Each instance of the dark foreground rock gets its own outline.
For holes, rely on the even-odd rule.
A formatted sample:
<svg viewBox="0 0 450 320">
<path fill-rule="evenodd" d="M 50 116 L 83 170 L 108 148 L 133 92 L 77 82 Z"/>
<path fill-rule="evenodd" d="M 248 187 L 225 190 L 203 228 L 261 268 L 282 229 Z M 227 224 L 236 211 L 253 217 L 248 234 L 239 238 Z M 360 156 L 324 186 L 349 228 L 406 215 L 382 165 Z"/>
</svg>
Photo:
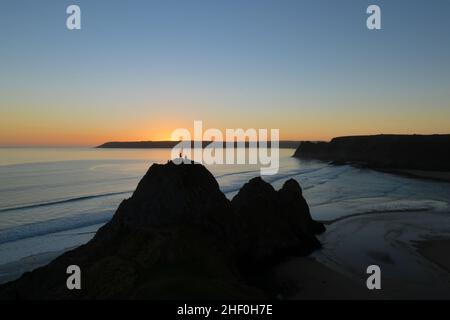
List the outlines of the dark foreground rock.
<svg viewBox="0 0 450 320">
<path fill-rule="evenodd" d="M 376 135 L 374 136 L 361 136 L 341 137 L 332 139 L 330 143 L 322 142 L 302 142 L 295 152 L 294 157 L 303 158 L 309 158 L 330 161 L 337 163 L 352 162 L 358 162 L 373 168 L 392 169 L 405 169 L 439 171 L 450 171 L 450 135 Z"/>
<path fill-rule="evenodd" d="M 250 180 L 231 201 L 225 197 L 211 173 L 204 166 L 197 164 L 186 164 L 176 165 L 171 162 L 165 165 L 153 165 L 140 182 L 132 197 L 122 202 L 111 221 L 101 228 L 90 242 L 62 255 L 46 266 L 25 274 L 16 281 L 0 286 L 0 299 L 167 299 L 206 298 L 211 299 L 226 298 L 230 299 L 269 298 L 274 293 L 262 279 L 263 271 L 287 256 L 307 254 L 321 246 L 315 235 L 324 231 L 323 225 L 311 219 L 309 210 L 298 183 L 293 180 L 287 181 L 281 190 L 275 191 L 271 185 L 258 178 Z M 82 290 L 68 290 L 66 286 L 67 275 L 66 270 L 69 265 L 80 266 L 82 274 Z"/>
</svg>

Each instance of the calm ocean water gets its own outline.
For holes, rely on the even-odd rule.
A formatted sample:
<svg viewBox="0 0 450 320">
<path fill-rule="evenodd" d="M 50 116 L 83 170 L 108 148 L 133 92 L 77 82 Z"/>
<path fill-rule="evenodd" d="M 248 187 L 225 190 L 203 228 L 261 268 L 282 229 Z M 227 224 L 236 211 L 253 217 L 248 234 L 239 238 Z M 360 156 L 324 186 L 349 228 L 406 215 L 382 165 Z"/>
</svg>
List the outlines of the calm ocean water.
<svg viewBox="0 0 450 320">
<path fill-rule="evenodd" d="M 69 248 L 85 243 L 94 235 L 96 230 L 110 219 L 120 202 L 131 195 L 138 182 L 152 163 L 165 163 L 170 155 L 170 149 L 103 149 L 81 148 L 0 148 L 0 266 L 26 257 Z M 278 189 L 287 178 L 297 179 L 303 187 L 305 196 L 316 219 L 329 221 L 356 214 L 392 212 L 448 212 L 450 200 L 450 183 L 412 179 L 349 166 L 334 166 L 323 162 L 299 160 L 291 157 L 294 151 L 290 149 L 280 149 L 280 169 L 277 175 L 263 177 Z M 214 165 L 208 167 L 217 179 L 223 192 L 231 198 L 242 185 L 251 178 L 259 175 L 259 167 L 248 165 Z"/>
</svg>

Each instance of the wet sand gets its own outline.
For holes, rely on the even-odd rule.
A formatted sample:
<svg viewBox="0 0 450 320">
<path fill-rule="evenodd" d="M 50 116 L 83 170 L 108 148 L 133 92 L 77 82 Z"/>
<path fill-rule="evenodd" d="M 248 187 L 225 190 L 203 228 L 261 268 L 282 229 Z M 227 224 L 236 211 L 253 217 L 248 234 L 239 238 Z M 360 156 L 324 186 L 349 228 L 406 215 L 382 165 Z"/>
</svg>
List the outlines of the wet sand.
<svg viewBox="0 0 450 320">
<path fill-rule="evenodd" d="M 450 212 L 390 212 L 392 213 L 372 214 L 350 217 L 331 224 L 321 239 L 324 245 L 323 249 L 314 254 L 315 258 L 330 268 L 345 275 L 357 281 L 365 283 L 368 276 L 366 270 L 369 265 L 378 265 L 381 270 L 381 277 L 382 289 L 377 292 L 378 298 L 387 299 L 450 299 L 450 278 L 448 252 L 450 241 Z M 435 238 L 446 239 L 428 241 Z"/>
<path fill-rule="evenodd" d="M 426 179 L 445 182 L 450 182 L 450 172 L 448 171 L 436 171 L 416 170 L 396 169 L 392 169 L 386 170 L 382 169 L 384 170 L 379 170 L 381 171 L 389 173 L 397 174 L 409 177 L 421 179 Z"/>
<path fill-rule="evenodd" d="M 450 212 L 391 212 L 386 213 L 351 216 L 328 224 L 328 230 L 320 237 L 324 247 L 309 257 L 294 258 L 278 267 L 277 271 L 281 283 L 290 283 L 292 293 L 284 298 L 295 299 L 424 299 L 450 299 L 450 219 Z M 381 290 L 369 290 L 366 286 L 367 276 L 367 267 L 371 265 L 378 265 L 381 270 Z"/>
<path fill-rule="evenodd" d="M 387 213 L 352 216 L 338 220 L 327 225 L 327 230 L 320 238 L 324 247 L 308 257 L 294 257 L 275 268 L 277 281 L 283 292 L 280 299 L 298 299 L 302 300 L 319 299 L 439 299 L 450 299 L 450 226 L 450 212 L 393 212 Z M 16 279 L 23 273 L 45 265 L 64 252 L 56 251 L 32 256 L 0 266 L 0 284 Z M 382 290 L 368 290 L 366 286 L 366 267 L 373 264 L 379 265 L 382 272 Z"/>
<path fill-rule="evenodd" d="M 367 300 L 381 298 L 379 292 L 367 290 L 364 281 L 358 281 L 326 266 L 315 259 L 311 257 L 302 257 L 300 258 L 294 258 L 278 267 L 276 271 L 277 277 L 281 287 L 288 291 L 287 295 L 281 297 L 282 299 L 297 300 L 314 300 L 318 299 L 333 300 Z"/>
<path fill-rule="evenodd" d="M 450 238 L 445 239 L 439 239 L 424 241 L 420 241 L 416 244 L 418 252 L 424 257 L 444 270 L 450 273 Z"/>
</svg>

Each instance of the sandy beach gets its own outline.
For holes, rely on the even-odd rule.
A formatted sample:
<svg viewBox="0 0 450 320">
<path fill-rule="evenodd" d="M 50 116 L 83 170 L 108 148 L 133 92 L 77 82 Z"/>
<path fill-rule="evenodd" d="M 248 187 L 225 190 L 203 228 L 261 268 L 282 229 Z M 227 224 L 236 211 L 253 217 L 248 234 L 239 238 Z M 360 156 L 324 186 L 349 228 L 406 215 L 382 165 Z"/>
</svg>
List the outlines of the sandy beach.
<svg viewBox="0 0 450 320">
<path fill-rule="evenodd" d="M 445 239 L 440 239 L 424 241 L 421 241 L 417 243 L 418 252 L 430 261 L 449 273 L 450 273 L 450 255 L 448 254 L 450 251 L 450 237 Z"/>
<path fill-rule="evenodd" d="M 351 217 L 330 224 L 326 233 L 321 237 L 324 247 L 313 255 L 317 260 L 334 270 L 365 286 L 367 266 L 374 264 L 380 266 L 382 279 L 382 289 L 376 293 L 376 298 L 389 299 L 437 299 L 450 298 L 450 280 L 448 252 L 450 233 L 450 216 L 448 212 L 407 212 L 394 213 L 370 214 Z M 433 240 L 438 237 L 446 240 Z"/>
<path fill-rule="evenodd" d="M 387 172 L 402 175 L 414 178 L 425 179 L 436 180 L 434 181 L 450 182 L 450 172 L 446 171 L 438 171 L 416 170 L 394 169 L 389 169 L 391 170 L 382 170 L 380 171 Z"/>
<path fill-rule="evenodd" d="M 278 298 L 298 300 L 323 299 L 437 299 L 450 298 L 450 259 L 448 254 L 450 247 L 450 213 L 411 212 L 399 213 L 370 214 L 350 217 L 328 224 L 326 233 L 320 237 L 324 247 L 309 257 L 294 257 L 277 266 L 274 273 L 279 286 L 283 292 Z M 32 256 L 0 266 L 0 283 L 4 283 L 18 278 L 23 272 L 30 271 L 46 264 L 61 254 L 65 250 L 56 252 L 50 252 Z M 365 267 L 371 264 L 379 265 L 382 271 L 382 290 L 367 290 Z"/>
<path fill-rule="evenodd" d="M 450 227 L 436 227 L 443 221 L 448 221 L 450 218 L 422 212 L 423 213 L 402 214 L 394 213 L 353 217 L 330 224 L 328 232 L 322 236 L 324 248 L 318 251 L 311 257 L 294 258 L 278 267 L 277 272 L 279 281 L 291 289 L 291 295 L 283 298 L 294 299 L 409 299 L 450 299 L 450 259 L 448 254 L 450 247 Z M 365 267 L 371 264 L 379 265 L 382 272 L 382 290 L 367 290 Z M 434 233 L 448 234 L 447 238 L 435 240 L 423 240 Z"/>
<path fill-rule="evenodd" d="M 349 299 L 353 300 L 378 298 L 377 292 L 371 292 L 366 289 L 364 282 L 358 281 L 338 271 L 331 268 L 311 257 L 302 257 L 298 258 L 294 258 L 284 263 L 276 269 L 276 275 L 281 287 L 287 291 L 286 295 L 279 298 L 293 300 L 308 300 L 323 299 L 330 300 Z"/>
</svg>

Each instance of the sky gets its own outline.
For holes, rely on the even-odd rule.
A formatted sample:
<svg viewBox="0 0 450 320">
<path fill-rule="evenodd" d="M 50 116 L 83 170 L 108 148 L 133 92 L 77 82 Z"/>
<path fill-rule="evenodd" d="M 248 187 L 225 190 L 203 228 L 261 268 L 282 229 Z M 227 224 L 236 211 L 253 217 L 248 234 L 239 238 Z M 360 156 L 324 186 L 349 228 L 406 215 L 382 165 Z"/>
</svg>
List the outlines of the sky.
<svg viewBox="0 0 450 320">
<path fill-rule="evenodd" d="M 280 129 L 280 138 L 286 140 L 330 140 L 333 136 L 388 133 L 450 133 L 450 0 L 398 0 L 392 1 L 339 0 L 160 0 L 88 0 L 84 1 L 48 0 L 0 1 L 0 146 L 30 145 L 89 146 L 109 141 L 148 140 L 169 140 L 172 131 L 178 128 L 192 129 L 194 120 L 202 120 L 205 128 L 255 128 Z M 80 5 L 82 29 L 69 31 L 66 27 L 66 7 L 72 4 Z M 381 7 L 382 30 L 368 30 L 366 9 L 371 3 Z"/>
</svg>

